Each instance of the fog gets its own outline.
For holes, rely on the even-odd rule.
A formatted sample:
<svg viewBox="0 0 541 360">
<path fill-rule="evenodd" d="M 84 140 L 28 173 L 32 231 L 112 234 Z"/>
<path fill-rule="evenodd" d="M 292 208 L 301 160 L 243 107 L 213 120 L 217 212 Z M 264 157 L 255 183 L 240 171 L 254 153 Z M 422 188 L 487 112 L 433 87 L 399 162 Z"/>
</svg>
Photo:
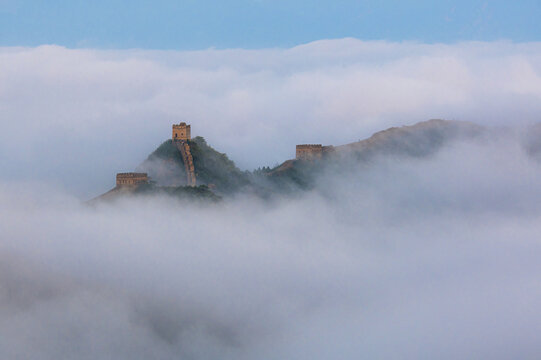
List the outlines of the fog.
<svg viewBox="0 0 541 360">
<path fill-rule="evenodd" d="M 381 359 L 538 358 L 541 351 L 538 336 L 541 329 L 540 244 L 541 218 L 541 164 L 529 156 L 515 136 L 452 143 L 429 158 L 380 157 L 369 165 L 322 177 L 312 191 L 270 202 L 243 195 L 215 204 L 188 203 L 166 198 L 132 198 L 90 206 L 56 188 L 37 184 L 4 182 L 0 189 L 0 358 L 13 359 L 340 359 L 376 358 Z"/>
<path fill-rule="evenodd" d="M 480 42 L 449 44 L 388 43 L 346 39 L 320 41 L 288 49 L 176 51 L 69 49 L 52 45 L 31 48 L 0 48 L 0 359 L 461 359 L 538 359 L 540 354 L 541 312 L 541 241 L 541 170 L 539 133 L 526 126 L 541 120 L 541 47 L 540 43 Z M 113 188 L 115 173 L 134 169 L 170 134 L 171 124 L 185 121 L 192 124 L 192 135 L 203 135 L 211 146 L 229 155 L 242 169 L 271 166 L 294 156 L 295 143 L 341 144 L 356 141 L 391 126 L 407 125 L 432 118 L 469 120 L 490 128 L 487 136 L 449 143 L 428 157 L 380 156 L 320 175 L 313 189 L 263 200 L 242 192 L 217 203 L 202 203 L 163 197 L 132 197 L 90 205 L 84 201 Z"/>
<path fill-rule="evenodd" d="M 243 169 L 251 170 L 260 166 L 272 166 L 294 156 L 295 143 L 343 144 L 368 137 L 375 131 L 434 118 L 468 120 L 487 125 L 524 125 L 541 120 L 541 47 L 540 43 L 474 42 L 447 44 L 397 43 L 351 39 L 319 41 L 287 49 L 176 51 L 71 49 L 50 45 L 33 48 L 0 48 L 0 159 L 1 177 L 10 181 L 38 181 L 63 188 L 71 194 L 88 199 L 111 188 L 116 172 L 131 171 L 163 141 L 170 137 L 171 124 L 185 121 L 192 124 L 192 134 L 204 136 L 210 145 L 227 154 Z"/>
</svg>

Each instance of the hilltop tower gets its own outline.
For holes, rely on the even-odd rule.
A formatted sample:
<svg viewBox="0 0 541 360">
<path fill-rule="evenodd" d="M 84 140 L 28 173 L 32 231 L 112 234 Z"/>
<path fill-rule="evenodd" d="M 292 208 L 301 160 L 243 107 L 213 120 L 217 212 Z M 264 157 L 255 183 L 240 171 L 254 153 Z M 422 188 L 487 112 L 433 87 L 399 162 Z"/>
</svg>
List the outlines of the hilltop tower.
<svg viewBox="0 0 541 360">
<path fill-rule="evenodd" d="M 190 140 L 191 138 L 191 125 L 187 125 L 185 122 L 181 122 L 181 123 L 177 125 L 175 124 L 172 125 L 172 139 L 175 140 Z"/>
<path fill-rule="evenodd" d="M 320 144 L 302 144 L 296 146 L 296 159 L 301 160 L 306 160 L 321 159 L 321 158 L 323 154 L 323 146 Z"/>
</svg>

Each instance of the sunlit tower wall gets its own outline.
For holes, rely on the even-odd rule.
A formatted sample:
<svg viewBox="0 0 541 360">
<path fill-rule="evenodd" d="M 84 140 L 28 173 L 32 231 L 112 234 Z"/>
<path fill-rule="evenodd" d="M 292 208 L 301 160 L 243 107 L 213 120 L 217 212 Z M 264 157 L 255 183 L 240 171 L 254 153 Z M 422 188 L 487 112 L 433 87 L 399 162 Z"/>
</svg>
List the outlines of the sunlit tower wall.
<svg viewBox="0 0 541 360">
<path fill-rule="evenodd" d="M 176 125 L 176 124 L 172 125 L 172 139 L 175 140 L 190 140 L 191 138 L 191 125 L 188 125 L 184 122 L 179 123 L 181 124 Z"/>
</svg>

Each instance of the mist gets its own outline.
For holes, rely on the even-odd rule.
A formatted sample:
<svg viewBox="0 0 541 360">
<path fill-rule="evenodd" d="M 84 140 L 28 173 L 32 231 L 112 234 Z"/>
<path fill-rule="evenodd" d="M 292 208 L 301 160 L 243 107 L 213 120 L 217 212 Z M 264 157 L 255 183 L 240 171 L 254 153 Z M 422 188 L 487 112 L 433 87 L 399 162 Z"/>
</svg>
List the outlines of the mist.
<svg viewBox="0 0 541 360">
<path fill-rule="evenodd" d="M 313 190 L 267 202 L 243 193 L 216 204 L 193 203 L 164 197 L 130 198 L 88 206 L 60 188 L 26 183 L 3 182 L 0 188 L 0 358 L 19 359 L 327 359 L 331 358 L 428 359 L 486 358 L 497 359 L 537 359 L 541 351 L 537 335 L 541 329 L 540 244 L 541 218 L 541 164 L 527 152 L 517 135 L 453 142 L 431 156 L 418 159 L 384 155 L 368 164 L 321 176 Z"/>
<path fill-rule="evenodd" d="M 541 330 L 541 240 L 541 171 L 539 131 L 541 104 L 541 47 L 540 43 L 474 42 L 451 44 L 398 43 L 342 39 L 320 41 L 287 49 L 176 51 L 71 49 L 52 45 L 29 48 L 0 48 L 0 358 L 5 359 L 423 359 L 538 359 L 541 349 L 538 338 Z M 114 173 L 135 170 L 170 134 L 171 124 L 185 121 L 214 148 L 227 154 L 242 170 L 278 164 L 293 157 L 296 143 L 344 144 L 367 138 L 374 132 L 433 118 L 468 120 L 490 129 L 484 136 L 452 141 L 424 157 L 381 155 L 364 162 L 351 159 L 320 173 L 310 190 L 278 195 L 265 200 L 243 191 L 218 202 L 195 202 L 163 196 L 136 196 L 90 204 L 86 201 L 114 187 Z M 152 170 L 172 184 L 181 173 L 162 167 Z"/>
<path fill-rule="evenodd" d="M 485 42 L 468 42 L 452 44 L 428 44 L 408 42 L 363 41 L 356 39 L 320 40 L 286 49 L 175 51 L 72 49 L 52 45 L 29 48 L 0 48 L 0 55 L 0 164 L 2 180 L 18 182 L 38 182 L 61 188 L 77 197 L 89 199 L 113 187 L 115 173 L 133 170 L 162 142 L 170 137 L 171 124 L 185 121 L 192 124 L 192 134 L 204 137 L 212 147 L 228 154 L 242 170 L 275 165 L 294 156 L 295 145 L 301 143 L 344 144 L 359 140 L 388 127 L 406 125 L 433 118 L 440 118 L 472 121 L 486 125 L 527 125 L 538 121 L 541 110 L 541 47 L 539 43 Z"/>
</svg>

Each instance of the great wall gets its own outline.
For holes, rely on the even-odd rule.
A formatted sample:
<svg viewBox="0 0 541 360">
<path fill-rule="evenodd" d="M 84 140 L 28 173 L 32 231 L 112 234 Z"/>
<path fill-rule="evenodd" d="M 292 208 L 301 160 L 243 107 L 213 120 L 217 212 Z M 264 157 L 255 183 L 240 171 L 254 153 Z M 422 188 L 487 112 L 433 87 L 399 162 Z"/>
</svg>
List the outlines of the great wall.
<svg viewBox="0 0 541 360">
<path fill-rule="evenodd" d="M 296 144 L 295 158 L 287 160 L 273 168 L 258 169 L 252 172 L 242 171 L 224 154 L 218 152 L 208 145 L 202 137 L 191 138 L 191 126 L 183 122 L 172 125 L 171 139 L 164 142 L 138 168 L 139 172 L 117 174 L 116 187 L 110 191 L 114 193 L 156 191 L 187 193 L 210 192 L 206 196 L 229 194 L 242 189 L 267 194 L 274 188 L 286 191 L 293 185 L 303 189 L 309 186 L 317 169 L 329 166 L 341 166 L 343 160 L 356 160 L 364 162 L 379 155 L 391 155 L 416 157 L 426 156 L 438 150 L 444 142 L 457 138 L 471 139 L 478 136 L 485 131 L 483 127 L 467 122 L 432 119 L 409 126 L 395 127 L 381 131 L 362 141 L 336 146 L 324 146 L 320 144 Z M 349 167 L 351 162 L 345 161 L 342 166 Z M 182 171 L 181 160 L 186 171 Z M 151 186 L 139 186 L 145 184 Z"/>
<path fill-rule="evenodd" d="M 197 183 L 194 162 L 189 143 L 191 139 L 191 125 L 187 125 L 184 121 L 180 123 L 172 125 L 172 143 L 180 152 L 185 169 L 186 175 L 186 182 L 187 186 L 195 187 Z M 321 159 L 325 153 L 334 151 L 334 146 L 324 146 L 321 144 L 301 144 L 296 146 L 296 160 L 302 160 L 309 161 Z M 130 172 L 128 173 L 118 173 L 116 177 L 116 187 L 133 187 L 144 183 L 148 183 L 148 173 L 143 173 Z"/>
<path fill-rule="evenodd" d="M 195 169 L 193 159 L 188 141 L 191 139 L 191 125 L 190 126 L 183 122 L 177 125 L 173 125 L 172 130 L 172 139 L 173 143 L 180 152 L 184 164 L 187 177 L 187 186 L 196 186 L 196 180 Z"/>
<path fill-rule="evenodd" d="M 321 144 L 302 144 L 300 145 L 296 145 L 296 160 L 314 160 L 321 159 L 325 153 L 330 152 L 334 150 L 334 146 L 324 146 Z"/>
<path fill-rule="evenodd" d="M 128 173 L 118 173 L 116 176 L 116 187 L 132 187 L 144 183 L 148 183 L 148 177 L 147 173 L 139 173 L 132 172 Z"/>
</svg>

